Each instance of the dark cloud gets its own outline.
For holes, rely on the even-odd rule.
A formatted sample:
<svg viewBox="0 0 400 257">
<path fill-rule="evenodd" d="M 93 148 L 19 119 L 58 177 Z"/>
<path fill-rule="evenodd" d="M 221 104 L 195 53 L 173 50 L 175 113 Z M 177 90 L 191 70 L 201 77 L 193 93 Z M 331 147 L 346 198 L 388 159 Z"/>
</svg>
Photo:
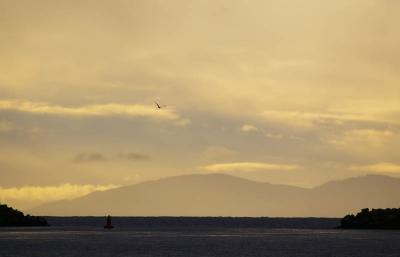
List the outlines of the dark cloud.
<svg viewBox="0 0 400 257">
<path fill-rule="evenodd" d="M 123 153 L 119 153 L 114 157 L 116 158 L 109 158 L 100 153 L 83 153 L 77 154 L 73 160 L 74 162 L 78 163 L 99 162 L 110 160 L 125 160 L 136 161 L 145 160 L 149 159 L 149 156 L 144 154 L 133 152 L 127 152 Z"/>
<path fill-rule="evenodd" d="M 82 163 L 89 162 L 94 162 L 105 161 L 106 159 L 102 154 L 98 153 L 82 153 L 77 155 L 76 155 L 74 159 L 74 162 Z"/>
<path fill-rule="evenodd" d="M 135 161 L 140 160 L 145 160 L 149 159 L 149 156 L 144 154 L 136 153 L 133 152 L 129 153 L 119 153 L 117 156 L 118 158 L 123 159 Z"/>
</svg>

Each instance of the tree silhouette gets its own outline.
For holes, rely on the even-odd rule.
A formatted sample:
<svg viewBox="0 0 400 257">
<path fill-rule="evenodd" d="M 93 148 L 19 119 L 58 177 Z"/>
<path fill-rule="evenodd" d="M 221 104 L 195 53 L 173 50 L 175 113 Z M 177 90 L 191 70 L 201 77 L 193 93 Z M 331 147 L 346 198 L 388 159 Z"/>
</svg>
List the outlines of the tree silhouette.
<svg viewBox="0 0 400 257">
<path fill-rule="evenodd" d="M 0 226 L 48 226 L 47 220 L 42 217 L 38 217 L 29 215 L 23 215 L 25 214 L 4 204 L 0 204 Z"/>
<path fill-rule="evenodd" d="M 341 228 L 360 229 L 400 229 L 400 208 L 374 209 L 370 210 L 367 208 L 361 210 L 357 215 L 346 215 L 341 221 Z"/>
</svg>

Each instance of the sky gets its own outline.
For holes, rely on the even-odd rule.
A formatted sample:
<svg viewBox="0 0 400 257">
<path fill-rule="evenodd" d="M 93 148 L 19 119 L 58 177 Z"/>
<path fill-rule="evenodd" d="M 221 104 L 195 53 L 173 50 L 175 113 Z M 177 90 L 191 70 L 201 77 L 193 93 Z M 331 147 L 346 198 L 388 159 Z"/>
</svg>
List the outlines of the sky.
<svg viewBox="0 0 400 257">
<path fill-rule="evenodd" d="M 257 181 L 311 187 L 333 180 L 373 173 L 400 177 L 400 29 L 400 2 L 395 0 L 281 0 L 170 0 L 56 1 L 0 0 L 0 200 L 26 209 L 43 202 L 77 197 L 88 193 L 170 176 L 189 174 L 225 173 Z M 154 101 L 167 106 L 161 109 L 155 107 Z"/>
</svg>

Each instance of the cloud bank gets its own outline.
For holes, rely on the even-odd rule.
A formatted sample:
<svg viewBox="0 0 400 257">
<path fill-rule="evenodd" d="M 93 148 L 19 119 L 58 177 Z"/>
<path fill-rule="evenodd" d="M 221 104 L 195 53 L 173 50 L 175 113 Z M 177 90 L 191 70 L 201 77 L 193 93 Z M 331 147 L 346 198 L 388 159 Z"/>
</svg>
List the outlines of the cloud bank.
<svg viewBox="0 0 400 257">
<path fill-rule="evenodd" d="M 153 105 L 133 104 L 123 104 L 111 103 L 105 104 L 85 105 L 77 107 L 67 107 L 41 102 L 35 102 L 23 100 L 0 100 L 0 110 L 25 112 L 26 113 L 49 115 L 69 116 L 76 117 L 101 116 L 112 116 L 135 117 L 144 117 L 158 119 L 171 120 L 180 121 L 180 116 L 175 111 L 170 108 L 165 108 L 160 110 L 156 110 Z"/>
<path fill-rule="evenodd" d="M 0 187 L 0 201 L 5 202 L 17 200 L 22 200 L 39 201 L 44 202 L 62 200 L 67 199 L 71 199 L 79 197 L 86 195 L 95 191 L 103 191 L 111 189 L 118 187 L 117 185 L 93 185 L 87 184 L 83 185 L 71 184 L 67 183 L 56 186 L 32 186 L 14 187 L 6 188 Z"/>
<path fill-rule="evenodd" d="M 253 132 L 258 131 L 258 128 L 255 126 L 251 124 L 244 124 L 243 126 L 242 124 L 241 131 L 246 132 Z"/>
<path fill-rule="evenodd" d="M 381 115 L 368 112 L 362 113 L 329 112 L 312 112 L 290 111 L 269 110 L 264 112 L 260 115 L 267 120 L 291 126 L 309 128 L 315 127 L 319 124 L 335 124 L 340 125 L 346 122 L 358 122 L 381 123 L 387 123 L 394 124 L 398 125 L 400 123 L 397 120 Z"/>
<path fill-rule="evenodd" d="M 282 164 L 278 164 L 258 162 L 234 162 L 232 163 L 220 163 L 209 165 L 204 167 L 205 170 L 212 172 L 218 172 L 241 171 L 261 171 L 265 170 L 265 171 L 288 170 L 294 170 L 300 168 L 300 166 L 298 165 Z"/>
<path fill-rule="evenodd" d="M 363 171 L 375 172 L 382 173 L 396 173 L 400 174 L 400 164 L 381 162 L 383 163 L 378 163 L 369 165 L 365 165 L 355 166 L 350 167 L 350 170 Z"/>
</svg>

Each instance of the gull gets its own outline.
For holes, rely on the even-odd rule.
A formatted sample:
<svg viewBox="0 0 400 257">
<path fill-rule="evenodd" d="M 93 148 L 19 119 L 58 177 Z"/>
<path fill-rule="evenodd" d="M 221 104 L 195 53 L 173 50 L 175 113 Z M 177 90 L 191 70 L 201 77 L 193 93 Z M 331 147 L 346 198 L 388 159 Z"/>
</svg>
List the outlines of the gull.
<svg viewBox="0 0 400 257">
<path fill-rule="evenodd" d="M 154 102 L 156 105 L 157 109 L 161 109 L 167 106 L 163 105 L 164 106 L 159 105 L 155 100 Z"/>
</svg>

